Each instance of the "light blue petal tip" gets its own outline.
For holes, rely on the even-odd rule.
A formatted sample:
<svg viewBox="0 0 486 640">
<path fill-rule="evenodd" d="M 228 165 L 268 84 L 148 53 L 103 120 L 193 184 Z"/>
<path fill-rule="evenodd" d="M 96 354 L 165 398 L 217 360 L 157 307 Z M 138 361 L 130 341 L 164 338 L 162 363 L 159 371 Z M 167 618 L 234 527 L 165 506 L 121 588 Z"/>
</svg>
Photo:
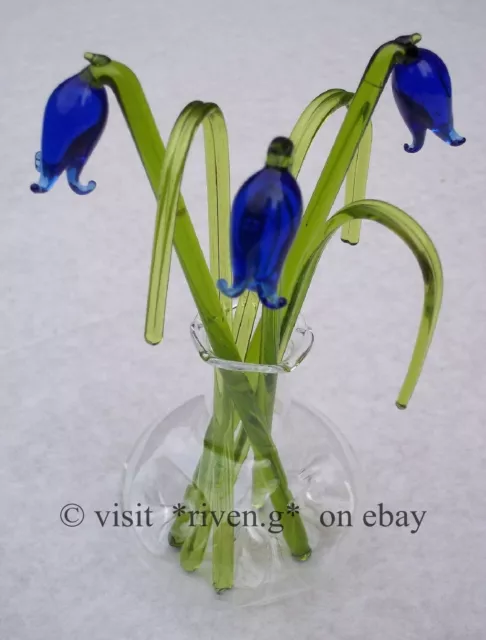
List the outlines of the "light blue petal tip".
<svg viewBox="0 0 486 640">
<path fill-rule="evenodd" d="M 233 286 L 229 286 L 228 282 L 224 279 L 219 279 L 217 282 L 217 287 L 222 293 L 228 297 L 233 298 L 240 296 L 246 288 L 246 282 L 239 283 L 235 283 Z"/>
<path fill-rule="evenodd" d="M 75 193 L 79 195 L 85 195 L 91 193 L 96 187 L 96 182 L 92 180 L 89 181 L 87 185 L 82 185 L 79 181 L 79 175 L 80 171 L 75 168 L 69 168 L 66 173 L 67 175 L 68 184 Z"/>
<path fill-rule="evenodd" d="M 460 146 L 466 142 L 466 138 L 462 136 L 460 136 L 453 128 L 450 132 L 449 137 L 449 143 L 450 145 L 455 147 Z"/>
</svg>

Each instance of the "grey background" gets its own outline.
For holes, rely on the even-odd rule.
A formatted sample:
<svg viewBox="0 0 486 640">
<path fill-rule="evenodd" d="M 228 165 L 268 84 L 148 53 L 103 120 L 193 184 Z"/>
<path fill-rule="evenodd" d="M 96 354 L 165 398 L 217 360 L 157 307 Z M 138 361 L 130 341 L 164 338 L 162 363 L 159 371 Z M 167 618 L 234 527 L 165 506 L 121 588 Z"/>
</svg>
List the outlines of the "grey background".
<svg viewBox="0 0 486 640">
<path fill-rule="evenodd" d="M 485 409 L 485 308 L 486 225 L 484 213 L 486 154 L 484 59 L 486 51 L 486 8 L 481 0 L 342 1 L 144 2 L 106 0 L 18 2 L 3 5 L 1 30 L 0 317 L 0 505 L 0 637 L 6 640 L 200 638 L 286 638 L 476 640 L 484 637 L 486 588 Z M 355 88 L 372 50 L 395 35 L 422 31 L 425 45 L 444 57 L 452 74 L 457 131 L 469 138 L 465 146 L 453 150 L 431 135 L 421 153 L 410 157 L 401 147 L 410 138 L 387 88 L 375 114 L 369 196 L 393 202 L 418 219 L 437 244 L 445 274 L 445 295 L 437 332 L 419 385 L 407 412 L 398 412 L 393 404 L 410 358 L 422 304 L 421 275 L 412 255 L 398 239 L 376 225 L 364 224 L 362 244 L 354 249 L 335 240 L 325 254 L 305 306 L 306 318 L 317 334 L 313 352 L 295 378 L 295 392 L 318 406 L 339 424 L 356 451 L 368 480 L 370 509 L 382 500 L 388 508 L 428 510 L 417 535 L 395 528 L 366 530 L 353 555 L 308 596 L 254 610 L 216 610 L 191 598 L 191 579 L 176 572 L 150 572 L 140 561 L 126 530 L 101 529 L 91 517 L 77 529 L 64 528 L 58 512 L 66 502 L 79 502 L 86 510 L 109 509 L 118 496 L 122 463 L 140 432 L 150 423 L 207 386 L 211 376 L 189 343 L 188 326 L 195 310 L 176 259 L 172 270 L 165 342 L 151 349 L 142 338 L 155 208 L 153 198 L 118 107 L 112 98 L 108 127 L 83 176 L 98 181 L 97 191 L 85 198 L 75 196 L 62 180 L 48 196 L 30 194 L 45 99 L 58 83 L 82 67 L 84 50 L 105 53 L 128 64 L 139 75 L 165 141 L 182 106 L 195 98 L 218 102 L 226 116 L 230 135 L 233 191 L 262 164 L 266 146 L 273 135 L 288 134 L 305 104 L 329 87 Z M 200 236 L 207 241 L 202 140 L 199 135 L 182 189 Z M 341 120 L 341 114 L 317 137 L 300 178 L 307 200 Z"/>
</svg>

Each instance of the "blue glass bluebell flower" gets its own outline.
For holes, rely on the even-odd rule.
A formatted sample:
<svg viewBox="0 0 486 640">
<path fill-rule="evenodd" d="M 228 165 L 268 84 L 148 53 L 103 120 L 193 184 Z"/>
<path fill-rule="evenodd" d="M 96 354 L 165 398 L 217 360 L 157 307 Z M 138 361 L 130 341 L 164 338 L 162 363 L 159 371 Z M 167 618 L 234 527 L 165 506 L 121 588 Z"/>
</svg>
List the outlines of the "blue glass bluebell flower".
<svg viewBox="0 0 486 640">
<path fill-rule="evenodd" d="M 404 144 L 406 152 L 413 153 L 419 151 L 423 146 L 427 129 L 429 129 L 445 142 L 452 146 L 460 146 L 467 140 L 454 130 L 453 122 L 451 80 L 446 66 L 442 59 L 430 50 L 413 46 L 410 50 L 406 62 L 395 65 L 392 76 L 392 86 L 395 100 L 401 114 L 413 137 L 412 145 Z"/>
<path fill-rule="evenodd" d="M 280 137 L 274 139 L 269 147 L 265 167 L 250 177 L 239 190 L 233 202 L 231 224 L 231 250 L 233 277 L 233 283 L 230 287 L 226 280 L 220 279 L 216 284 L 222 293 L 230 297 L 237 297 L 247 289 L 257 293 L 262 304 L 271 309 L 279 309 L 287 303 L 286 298 L 278 296 L 277 289 L 283 264 L 297 231 L 302 215 L 302 197 L 298 184 L 289 171 L 293 150 L 293 143 L 287 138 Z"/>
<path fill-rule="evenodd" d="M 41 151 L 35 154 L 35 166 L 40 174 L 39 183 L 30 185 L 33 193 L 44 193 L 50 190 L 64 170 L 65 171 L 69 185 L 74 192 L 80 195 L 90 193 L 97 185 L 92 179 L 87 185 L 80 184 L 80 174 L 98 141 L 106 124 L 108 112 L 108 100 L 105 88 L 92 86 L 89 71 L 86 69 L 62 82 L 53 92 L 49 98 L 45 109 L 42 134 Z"/>
</svg>

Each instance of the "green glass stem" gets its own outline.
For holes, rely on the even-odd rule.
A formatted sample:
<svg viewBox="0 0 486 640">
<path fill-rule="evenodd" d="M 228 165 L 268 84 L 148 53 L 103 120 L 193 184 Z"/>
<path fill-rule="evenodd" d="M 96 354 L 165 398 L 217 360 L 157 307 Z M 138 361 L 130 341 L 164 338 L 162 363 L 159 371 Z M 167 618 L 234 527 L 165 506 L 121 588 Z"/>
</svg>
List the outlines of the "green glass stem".
<svg viewBox="0 0 486 640">
<path fill-rule="evenodd" d="M 169 544 L 174 547 L 178 548 L 182 546 L 188 534 L 188 528 L 190 524 L 190 512 L 198 510 L 202 504 L 207 504 L 209 499 L 200 489 L 205 483 L 202 479 L 206 477 L 206 470 L 211 466 L 211 448 L 204 445 L 203 452 L 199 461 L 193 474 L 192 482 L 186 487 L 182 503 L 186 506 L 187 511 L 174 519 L 168 536 Z M 212 426 L 213 418 L 211 418 L 207 431 L 212 434 L 213 424 Z"/>
<path fill-rule="evenodd" d="M 198 491 L 199 500 L 210 504 L 214 485 L 210 478 L 214 478 L 214 470 L 220 466 L 221 459 L 229 458 L 222 476 L 226 478 L 231 474 L 231 485 L 235 482 L 240 468 L 247 455 L 250 443 L 262 463 L 260 470 L 263 486 L 272 488 L 270 498 L 275 510 L 282 514 L 281 521 L 283 528 L 282 534 L 295 558 L 306 560 L 311 554 L 306 532 L 301 517 L 287 514 L 287 506 L 294 501 L 287 483 L 286 475 L 271 437 L 261 419 L 260 411 L 254 412 L 255 405 L 250 401 L 254 392 L 248 382 L 248 378 L 237 371 L 220 370 L 223 386 L 237 411 L 221 419 L 221 423 L 227 426 L 221 429 L 222 441 L 218 441 L 215 430 L 217 421 L 214 415 L 211 424 L 211 439 L 205 438 L 205 451 L 199 464 Z M 209 536 L 209 527 L 199 526 L 193 529 L 183 543 L 181 564 L 188 571 L 194 571 L 202 561 Z M 234 421 L 239 415 L 247 436 L 241 437 L 242 430 L 235 446 L 231 442 L 231 455 L 227 438 L 234 435 Z M 230 544 L 228 530 L 220 534 L 224 541 L 223 549 L 226 553 Z M 215 461 L 213 456 L 220 457 L 219 463 Z M 205 456 L 207 451 L 211 452 L 210 457 Z M 231 423 L 228 431 L 228 419 Z M 207 463 L 204 469 L 204 459 Z M 241 450 L 236 449 L 241 445 Z M 230 588 L 226 586 L 218 588 Z"/>
<path fill-rule="evenodd" d="M 210 251 L 210 270 L 214 282 L 221 278 L 229 280 L 232 274 L 230 248 L 230 165 L 228 139 L 226 127 L 223 118 L 209 119 L 210 128 L 205 127 L 205 151 L 208 204 L 208 224 Z M 233 421 L 234 409 L 219 372 L 215 370 L 214 378 L 213 423 L 217 428 L 212 430 L 213 440 L 216 449 L 221 451 L 215 458 L 215 464 L 211 466 L 212 472 L 209 504 L 216 513 L 229 513 L 233 507 L 234 426 Z M 213 530 L 213 587 L 219 592 L 229 589 L 233 586 L 234 574 L 234 530 L 224 518 Z M 219 292 L 220 302 L 227 316 L 228 322 L 232 322 L 232 301 Z M 204 533 L 209 534 L 209 528 L 206 524 Z"/>
<path fill-rule="evenodd" d="M 294 144 L 294 150 L 291 171 L 294 176 L 297 177 L 301 169 L 309 148 L 321 127 L 331 115 L 339 109 L 348 105 L 353 97 L 353 93 L 348 92 L 342 89 L 330 89 L 319 95 L 310 102 L 301 114 L 293 128 L 290 137 Z"/>
<path fill-rule="evenodd" d="M 188 572 L 192 572 L 198 569 L 203 560 L 212 526 L 212 520 L 208 519 L 204 522 L 200 522 L 197 518 L 201 516 L 202 512 L 211 509 L 211 504 L 213 487 L 211 474 L 206 471 L 213 469 L 215 462 L 212 447 L 205 442 L 204 447 L 206 455 L 202 457 L 203 464 L 200 464 L 194 491 L 189 495 L 192 500 L 191 509 L 186 525 L 186 529 L 180 529 L 182 540 L 177 546 L 181 546 L 179 559 L 181 567 Z M 172 530 L 169 536 L 169 542 L 173 535 Z M 204 461 L 207 461 L 207 467 L 204 466 Z"/>
<path fill-rule="evenodd" d="M 260 364 L 277 364 L 280 340 L 280 334 L 281 312 L 262 307 L 262 338 L 260 342 Z M 262 373 L 258 375 L 257 396 L 262 413 L 265 418 L 266 428 L 270 434 L 272 427 L 278 373 Z M 266 482 L 267 475 L 265 467 L 266 463 L 258 452 L 254 452 L 252 492 L 252 506 L 257 509 L 262 508 L 266 502 L 267 496 L 271 493 L 271 489 Z"/>
<path fill-rule="evenodd" d="M 265 485 L 275 487 L 270 496 L 274 509 L 282 514 L 282 534 L 294 556 L 300 559 L 307 559 L 311 553 L 305 529 L 301 517 L 292 517 L 287 514 L 287 506 L 294 501 L 288 485 L 286 475 L 270 433 L 267 430 L 257 403 L 247 401 L 254 395 L 246 377 L 239 372 L 230 370 L 222 370 L 221 373 L 237 412 L 241 420 L 253 451 L 265 461 L 262 471 Z"/>
<path fill-rule="evenodd" d="M 290 136 L 294 143 L 294 151 L 291 171 L 296 178 L 299 174 L 308 151 L 317 133 L 331 115 L 339 109 L 348 105 L 354 94 L 340 89 L 331 89 L 318 96 L 308 105 L 299 118 Z M 365 198 L 372 138 L 372 126 L 370 122 L 363 135 L 346 176 L 346 190 L 345 203 Z M 253 327 L 255 322 L 257 308 L 247 308 L 247 300 L 241 297 L 236 311 L 240 314 L 240 325 Z M 360 220 L 353 220 L 342 227 L 342 240 L 355 245 L 359 240 Z M 238 433 L 238 439 L 235 449 L 237 453 L 236 469 L 240 468 L 248 452 L 245 431 Z M 261 477 L 256 470 L 254 481 L 254 505 L 261 505 L 261 501 L 257 496 L 265 495 Z M 255 356 L 256 348 L 248 352 L 249 341 L 251 337 L 251 332 L 243 336 L 246 342 L 242 341 L 241 346 L 249 356 L 245 360 L 252 361 Z M 259 338 L 261 334 L 258 331 L 255 337 Z M 303 292 L 305 297 L 307 287 Z M 281 313 L 279 317 L 281 324 Z"/>
<path fill-rule="evenodd" d="M 136 76 L 126 66 L 103 57 L 103 63 L 89 66 L 94 81 L 106 84 L 112 88 L 119 102 L 158 202 L 146 327 L 146 340 L 155 345 L 162 339 L 167 284 L 171 260 L 162 250 L 172 240 L 213 350 L 222 360 L 241 361 L 226 314 L 223 308 L 187 210 L 179 193 L 183 170 L 189 147 L 197 128 L 201 125 L 205 126 L 209 138 L 224 121 L 217 105 L 194 102 L 186 108 L 173 129 L 165 158 L 163 145 L 151 112 Z M 249 380 L 243 372 L 225 371 L 222 376 L 253 448 L 269 461 L 269 470 L 278 485 L 271 497 L 276 510 L 286 513 L 287 506 L 292 500 L 283 468 L 270 434 L 268 434 Z M 310 550 L 301 518 L 296 516 L 289 527 L 284 527 L 283 534 L 293 554 L 298 557 L 308 556 Z M 214 140 L 215 153 L 225 154 L 224 144 Z"/>
<path fill-rule="evenodd" d="M 214 442 L 215 416 L 218 412 L 217 407 L 222 404 L 221 395 L 218 390 L 217 372 L 215 372 L 213 403 L 215 407 L 206 431 L 203 450 L 201 457 L 193 475 L 193 479 L 186 489 L 184 496 L 184 504 L 192 504 L 196 510 L 204 503 L 209 501 L 201 491 L 200 486 L 208 486 L 212 465 L 212 443 Z M 247 457 L 249 450 L 249 441 L 239 419 L 237 412 L 233 406 L 230 419 L 236 444 L 233 448 L 233 486 L 236 482 L 241 467 Z M 187 529 L 190 518 L 189 512 L 174 520 L 169 536 L 169 541 L 172 546 L 181 547 L 187 535 Z M 252 326 L 235 323 L 234 328 L 236 341 L 240 337 L 240 347 L 247 349 L 251 336 Z M 250 382 L 254 388 L 257 376 L 249 375 Z M 258 299 L 256 295 L 252 303 L 258 304 Z"/>
<path fill-rule="evenodd" d="M 196 111 L 196 128 L 201 121 L 208 123 L 204 127 L 208 200 L 208 215 L 210 235 L 210 267 L 213 283 L 220 277 L 229 277 L 230 270 L 229 229 L 229 158 L 227 134 L 223 118 L 216 106 L 191 103 L 181 114 L 177 123 L 186 123 Z M 163 239 L 154 245 L 154 252 L 152 270 L 159 269 L 159 287 L 163 289 L 157 293 L 157 305 L 161 302 L 165 306 L 165 294 L 168 282 L 171 250 L 175 225 L 176 207 L 169 201 L 178 197 L 179 189 L 170 171 L 162 172 L 157 213 L 157 232 Z M 180 556 L 181 565 L 188 571 L 196 570 L 203 560 L 212 523 L 194 527 L 187 539 L 181 534 L 187 522 L 186 518 L 176 520 L 169 535 L 170 544 L 183 544 Z M 196 482 L 189 485 L 184 498 L 195 505 L 195 511 L 204 508 L 205 502 L 214 503 L 213 491 L 222 492 L 221 483 L 218 490 L 210 479 L 214 464 L 221 466 L 219 458 L 211 455 L 211 448 L 206 445 L 202 460 L 198 466 Z M 189 148 L 186 126 L 175 127 L 168 146 L 166 159 L 172 158 L 179 148 Z M 233 538 L 231 529 L 225 533 L 230 543 L 224 545 L 221 540 L 213 556 L 213 565 L 218 576 L 233 565 L 227 561 L 227 557 L 221 557 L 220 549 L 231 550 Z M 210 423 L 210 428 L 206 441 L 221 438 L 221 432 L 227 425 L 217 416 Z M 227 318 L 231 313 L 231 301 L 219 294 L 219 301 Z M 214 407 L 218 409 L 223 397 L 218 388 L 218 381 L 215 375 Z M 164 317 L 164 309 L 155 307 L 154 317 Z M 215 530 L 214 539 L 221 539 L 222 527 Z M 148 313 L 147 333 L 150 337 L 150 317 Z M 194 129 L 189 129 L 189 140 Z M 218 580 L 217 576 L 215 582 L 216 589 Z M 217 501 L 224 499 L 219 496 Z"/>
<path fill-rule="evenodd" d="M 234 531 L 225 516 L 233 509 L 233 468 L 234 462 L 233 443 L 233 427 L 231 423 L 234 413 L 229 394 L 224 388 L 224 383 L 221 375 L 217 370 L 215 374 L 214 405 L 214 413 L 204 443 L 204 451 L 199 465 L 195 489 L 191 496 L 196 498 L 193 509 L 200 517 L 182 532 L 182 547 L 180 557 L 181 566 L 189 572 L 198 569 L 204 558 L 211 531 L 213 531 L 213 586 L 219 592 L 233 587 L 234 571 Z M 202 512 L 214 512 L 218 518 L 222 516 L 220 523 L 214 523 L 212 518 L 201 517 Z"/>
<path fill-rule="evenodd" d="M 407 406 L 418 381 L 435 329 L 442 300 L 443 284 L 443 277 L 440 259 L 433 243 L 428 235 L 418 222 L 397 207 L 388 203 L 376 200 L 364 200 L 344 207 L 328 220 L 321 236 L 321 243 L 305 265 L 294 294 L 286 308 L 281 328 L 281 337 L 279 357 L 283 356 L 316 267 L 325 247 L 338 228 L 353 220 L 368 220 L 381 224 L 400 237 L 414 254 L 422 273 L 424 284 L 424 303 L 418 333 L 409 367 L 396 401 L 397 408 L 403 409 Z M 259 347 L 261 324 L 258 324 L 248 350 L 248 361 L 257 356 Z"/>
<path fill-rule="evenodd" d="M 391 216 L 386 217 L 386 212 L 382 209 L 379 215 L 366 217 L 381 223 L 395 231 L 412 248 L 420 265 L 429 265 L 424 278 L 426 296 L 424 304 L 424 312 L 420 326 L 419 335 L 406 379 L 397 400 L 397 406 L 404 408 L 407 404 L 418 379 L 434 330 L 440 303 L 442 287 L 442 277 L 438 257 L 430 240 L 426 241 L 421 247 L 415 243 L 407 226 L 400 223 L 393 228 Z M 339 107 L 348 103 L 352 94 L 333 89 L 312 102 L 295 127 L 292 136 L 296 145 L 293 171 L 297 175 L 311 142 L 327 116 Z M 364 194 L 371 143 L 371 127 L 369 122 L 365 129 L 357 151 L 352 157 L 352 163 L 347 175 L 346 202 Z M 282 329 L 281 356 L 284 351 L 322 252 L 316 251 L 299 276 L 296 292 L 287 310 L 285 322 Z M 235 468 L 237 472 L 248 451 L 248 445 L 245 432 L 240 430 L 235 448 L 237 458 Z M 348 230 L 348 241 L 357 241 L 358 237 L 352 235 L 352 230 L 359 233 L 358 223 L 361 218 L 357 215 L 350 215 L 342 225 Z M 259 351 L 260 329 L 258 326 L 245 360 L 256 361 Z M 409 220 L 415 227 L 415 236 L 425 233 L 416 222 Z M 426 278 L 427 272 L 433 274 L 434 287 L 429 287 Z M 387 212 L 392 215 L 396 207 Z M 432 310 L 432 315 L 426 312 Z"/>
<path fill-rule="evenodd" d="M 320 128 L 335 111 L 349 104 L 353 94 L 340 89 L 331 89 L 318 96 L 308 105 L 299 118 L 290 136 L 294 144 L 294 148 L 291 171 L 296 178 L 299 173 L 309 148 Z M 248 350 L 258 310 L 258 299 L 256 295 L 246 292 L 239 299 L 235 319 L 236 326 L 238 330 L 242 327 L 247 331 L 240 331 L 237 338 L 240 351 L 247 362 L 261 362 L 262 351 L 260 341 L 261 334 L 258 330 L 253 337 L 252 350 Z M 235 447 L 236 457 L 236 473 L 245 460 L 249 450 L 246 434 L 242 429 L 237 435 L 237 442 Z M 260 504 L 261 500 L 256 498 L 258 494 L 263 495 L 264 489 L 262 475 L 256 471 L 254 482 L 254 504 Z M 283 313 L 277 311 L 280 324 Z M 269 344 L 273 344 L 272 337 L 266 339 L 270 340 Z M 277 359 L 270 359 L 272 363 Z M 251 306 L 251 300 L 255 301 Z M 262 322 L 264 321 L 262 312 Z"/>
<path fill-rule="evenodd" d="M 255 292 L 246 291 L 239 297 L 233 321 L 233 332 L 238 349 L 242 358 L 245 359 L 246 354 L 255 323 L 260 303 L 258 296 Z"/>
<path fill-rule="evenodd" d="M 347 205 L 331 217 L 327 222 L 324 235 L 316 252 L 319 258 L 335 231 L 351 220 L 369 220 L 381 224 L 400 237 L 412 251 L 416 258 L 422 273 L 424 284 L 424 300 L 421 320 L 413 353 L 406 376 L 398 395 L 396 406 L 400 409 L 406 409 L 421 373 L 429 347 L 433 337 L 441 305 L 443 290 L 443 277 L 440 259 L 432 241 L 426 232 L 414 219 L 394 205 L 376 200 L 365 200 Z M 287 339 L 291 336 L 290 325 L 295 324 L 295 320 L 282 327 L 283 340 Z M 311 263 L 316 257 L 311 256 Z"/>
<path fill-rule="evenodd" d="M 234 441 L 233 406 L 229 394 L 224 387 L 224 381 L 220 373 L 216 371 L 217 387 L 220 399 L 215 409 L 215 416 L 218 429 L 215 435 L 215 446 L 218 452 L 215 458 L 215 463 L 212 467 L 212 488 L 210 496 L 211 509 L 221 516 L 221 521 L 214 527 L 212 544 L 213 548 L 213 586 L 219 592 L 229 589 L 233 586 L 234 576 L 234 529 L 228 519 L 228 514 L 233 510 L 234 502 L 233 494 L 234 480 Z"/>
<path fill-rule="evenodd" d="M 320 243 L 323 228 L 362 138 L 370 121 L 373 112 L 385 86 L 394 64 L 406 57 L 409 44 L 418 42 L 421 38 L 417 33 L 385 44 L 375 52 L 368 65 L 361 81 L 348 107 L 346 115 L 307 207 L 303 220 L 285 263 L 281 281 L 282 296 L 290 298 L 308 260 Z"/>
<path fill-rule="evenodd" d="M 420 226 L 397 208 L 378 201 L 364 201 L 350 204 L 328 220 L 329 213 L 342 184 L 347 176 L 346 203 L 364 195 L 371 140 L 370 118 L 394 64 L 406 56 L 408 46 L 419 41 L 420 36 L 415 34 L 383 45 L 372 57 L 354 97 L 339 90 L 326 92 L 297 124 L 292 134 L 296 148 L 293 172 L 298 172 L 309 145 L 325 117 L 341 106 L 348 105 L 348 111 L 309 203 L 304 218 L 285 265 L 281 281 L 281 293 L 290 300 L 282 315 L 277 360 L 282 357 L 322 251 L 337 228 L 344 226 L 343 239 L 349 242 L 359 239 L 359 220 L 368 219 L 383 224 L 403 238 L 417 257 L 424 277 L 425 295 L 424 310 L 417 340 L 408 372 L 396 405 L 405 408 L 417 381 L 434 331 L 441 299 L 442 277 L 439 260 L 431 241 Z M 224 169 L 227 146 L 219 135 L 225 123 L 217 106 L 194 102 L 184 111 L 171 135 L 166 156 L 151 113 L 135 75 L 125 67 L 104 58 L 97 61 L 91 56 L 92 64 L 89 68 L 95 80 L 112 86 L 121 105 L 153 188 L 159 196 L 146 333 L 147 340 L 154 344 L 162 339 L 166 291 L 170 266 L 170 246 L 174 245 L 214 352 L 225 360 L 257 362 L 265 345 L 267 332 L 263 317 L 248 343 L 255 322 L 258 305 L 252 302 L 251 295 L 242 296 L 231 328 L 224 303 L 214 286 L 213 274 L 209 271 L 179 190 L 186 154 L 195 131 L 202 123 L 205 133 L 207 167 L 212 163 L 215 168 L 208 172 L 208 182 Z M 272 495 L 273 506 L 284 513 L 291 497 L 280 461 L 267 426 L 267 410 L 259 393 L 254 393 L 248 375 L 235 371 L 221 372 L 224 385 L 244 428 L 236 428 L 236 443 L 231 445 L 233 467 L 217 473 L 219 478 L 235 477 L 251 443 L 255 453 L 268 463 L 268 482 L 277 482 L 277 488 Z M 294 519 L 289 527 L 284 527 L 284 536 L 295 556 L 306 557 L 310 551 L 301 520 Z M 228 430 L 233 443 L 234 421 L 226 420 L 225 436 L 213 419 L 210 425 L 210 434 L 216 429 L 216 441 L 225 449 Z M 212 210 L 224 210 L 226 199 L 214 185 Z M 206 481 L 199 483 L 213 466 L 200 463 L 198 467 L 198 486 L 213 486 Z M 213 157 L 207 150 L 212 143 Z"/>
<path fill-rule="evenodd" d="M 331 177 L 336 177 L 334 188 L 323 205 L 324 210 L 314 214 L 325 222 L 345 175 L 346 179 L 345 204 L 364 198 L 365 194 L 372 140 L 371 113 L 385 85 L 393 65 L 406 51 L 404 42 L 417 42 L 421 37 L 416 34 L 407 38 L 401 38 L 378 49 L 369 64 L 354 98 L 352 93 L 337 89 L 328 90 L 312 101 L 304 111 L 294 127 L 291 136 L 295 146 L 292 172 L 297 176 L 312 142 L 320 128 L 332 113 L 353 101 L 355 113 L 363 112 L 367 115 L 355 124 L 349 112 L 342 126 L 331 155 L 322 172 L 320 180 L 322 194 Z M 298 275 L 295 295 L 287 309 L 279 355 L 283 355 L 322 252 L 316 252 Z M 404 391 L 415 388 L 421 369 L 411 364 L 424 360 L 426 355 L 422 343 L 417 342 L 407 378 L 397 400 L 397 406 L 405 407 L 409 399 Z M 359 239 L 360 219 L 351 218 L 343 226 L 342 239 L 355 245 Z M 245 432 L 240 430 L 235 448 L 237 453 L 236 470 L 240 467 L 248 452 L 248 445 Z M 251 362 L 257 361 L 261 328 L 257 327 L 245 359 Z M 246 300 L 240 299 L 242 323 L 253 327 L 257 310 L 246 307 Z M 335 164 L 344 168 L 340 175 L 334 172 Z M 407 229 L 402 229 L 399 234 L 405 240 L 408 235 Z M 435 324 L 429 327 L 429 344 L 432 337 Z M 353 135 L 349 137 L 350 121 L 353 125 Z M 343 150 L 347 152 L 343 158 L 338 162 Z M 318 185 L 311 199 L 314 203 Z M 309 203 L 306 215 L 312 210 Z M 434 259 L 429 256 L 429 263 Z M 349 170 L 345 168 L 350 163 Z"/>
<path fill-rule="evenodd" d="M 385 44 L 376 51 L 369 63 L 355 95 L 336 89 L 330 90 L 313 100 L 300 117 L 291 134 L 295 147 L 292 172 L 297 176 L 312 141 L 326 118 L 338 108 L 349 104 L 348 111 L 306 210 L 303 221 L 285 264 L 282 279 L 282 294 L 289 298 L 282 325 L 280 351 L 283 355 L 322 252 L 323 244 L 327 237 L 326 225 L 330 210 L 351 163 L 356 157 L 356 171 L 360 171 L 353 193 L 350 185 L 347 191 L 347 198 L 360 196 L 364 190 L 368 163 L 367 148 L 371 143 L 370 118 L 394 64 L 406 56 L 408 43 L 416 43 L 421 39 L 417 33 Z M 393 223 L 392 217 L 398 209 L 389 204 L 390 210 L 381 207 L 377 217 L 369 217 L 395 231 L 413 251 L 420 265 L 424 260 L 430 269 L 439 260 L 434 245 L 417 222 L 405 215 L 407 220 L 401 217 Z M 406 406 L 420 375 L 421 367 L 416 365 L 424 362 L 436 323 L 429 323 L 425 308 L 429 303 L 439 312 L 443 279 L 440 269 L 435 269 L 439 286 L 434 289 L 433 300 L 426 296 L 420 331 L 420 335 L 427 329 L 427 340 L 417 340 L 408 372 L 397 401 L 400 407 Z M 261 329 L 260 323 L 253 334 L 246 358 L 250 363 L 258 360 Z M 427 239 L 422 249 L 414 243 L 414 238 L 423 233 Z M 353 215 L 347 218 L 346 224 L 352 224 L 360 220 L 356 209 L 352 209 Z M 365 146 L 357 159 L 356 154 L 360 143 Z M 359 210 L 364 214 L 370 210 Z M 237 444 L 237 450 L 243 448 Z"/>
<path fill-rule="evenodd" d="M 299 174 L 308 151 L 315 137 L 328 118 L 339 109 L 348 106 L 354 94 L 340 89 L 331 89 L 316 97 L 306 108 L 302 113 L 293 129 L 290 137 L 294 143 L 294 152 L 291 170 L 296 178 Z M 363 135 L 346 176 L 346 188 L 345 203 L 365 198 L 372 138 L 372 126 L 370 122 Z M 242 296 L 239 301 L 237 311 L 240 317 L 240 324 L 249 326 L 253 329 L 256 317 L 257 308 L 248 308 L 246 299 Z M 355 245 L 359 240 L 360 221 L 355 219 L 343 226 L 342 240 Z M 246 444 L 246 434 L 241 431 L 235 450 L 242 453 L 243 461 L 249 450 Z M 254 482 L 254 504 L 261 503 L 255 496 L 264 494 L 261 488 L 261 478 L 255 477 Z M 240 346 L 248 353 L 249 341 L 251 337 L 251 332 L 243 337 L 247 341 Z M 256 350 L 252 349 L 247 360 L 252 361 Z"/>
<path fill-rule="evenodd" d="M 365 199 L 372 144 L 372 125 L 370 121 L 360 142 L 352 161 L 346 177 L 345 194 L 345 205 Z M 341 233 L 341 240 L 351 245 L 357 245 L 360 238 L 361 220 L 353 220 L 343 225 Z"/>
</svg>

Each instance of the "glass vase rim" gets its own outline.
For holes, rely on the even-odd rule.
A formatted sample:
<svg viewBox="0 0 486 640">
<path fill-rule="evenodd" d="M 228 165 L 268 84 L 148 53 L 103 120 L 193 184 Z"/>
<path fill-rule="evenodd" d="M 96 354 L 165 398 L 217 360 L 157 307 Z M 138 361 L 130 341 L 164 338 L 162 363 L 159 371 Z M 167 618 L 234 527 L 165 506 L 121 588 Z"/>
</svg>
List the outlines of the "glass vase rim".
<svg viewBox="0 0 486 640">
<path fill-rule="evenodd" d="M 215 354 L 210 344 L 203 324 L 198 313 L 190 325 L 190 333 L 194 344 L 201 359 L 215 368 L 234 371 L 240 371 L 249 373 L 272 374 L 290 373 L 302 363 L 312 348 L 314 341 L 314 333 L 302 314 L 299 314 L 284 354 L 280 362 L 273 364 L 263 364 L 222 359 Z"/>
</svg>

